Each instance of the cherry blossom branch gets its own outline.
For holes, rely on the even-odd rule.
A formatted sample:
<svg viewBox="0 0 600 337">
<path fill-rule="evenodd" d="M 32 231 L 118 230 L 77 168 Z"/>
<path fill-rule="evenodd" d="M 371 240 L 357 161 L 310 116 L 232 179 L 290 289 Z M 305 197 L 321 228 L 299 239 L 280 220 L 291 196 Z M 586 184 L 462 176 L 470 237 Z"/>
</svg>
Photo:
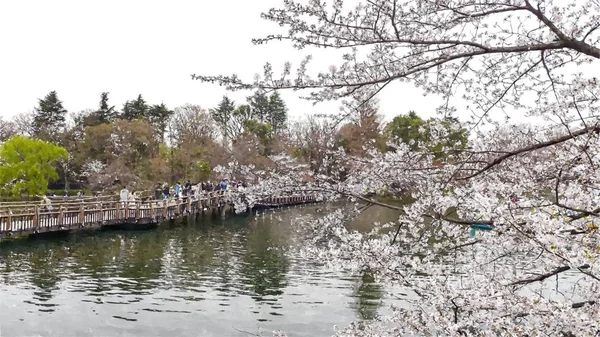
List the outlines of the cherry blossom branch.
<svg viewBox="0 0 600 337">
<path fill-rule="evenodd" d="M 558 267 L 552 271 L 538 276 L 527 279 L 521 280 L 516 281 L 510 284 L 511 286 L 520 285 L 524 285 L 537 282 L 540 282 L 548 278 L 569 270 L 572 268 L 568 266 L 562 266 Z M 598 281 L 600 281 L 600 279 L 594 275 L 584 270 L 590 268 L 588 264 L 577 267 L 577 270 L 593 278 Z"/>
<path fill-rule="evenodd" d="M 548 278 L 566 271 L 571 269 L 571 267 L 567 266 L 561 266 L 563 267 L 559 267 L 552 271 L 545 274 L 540 275 L 532 278 L 516 281 L 515 282 L 508 284 L 512 286 L 520 285 L 524 285 L 537 282 L 540 282 Z"/>
<path fill-rule="evenodd" d="M 529 152 L 542 149 L 548 147 L 559 144 L 583 135 L 593 132 L 597 133 L 600 132 L 600 125 L 594 125 L 594 126 L 586 128 L 585 127 L 579 130 L 569 133 L 569 134 L 546 141 L 535 144 L 518 149 L 498 157 L 488 164 L 483 168 L 479 170 L 475 173 L 466 177 L 458 178 L 461 180 L 465 180 L 473 178 L 485 172 L 506 160 L 512 157 Z"/>
</svg>

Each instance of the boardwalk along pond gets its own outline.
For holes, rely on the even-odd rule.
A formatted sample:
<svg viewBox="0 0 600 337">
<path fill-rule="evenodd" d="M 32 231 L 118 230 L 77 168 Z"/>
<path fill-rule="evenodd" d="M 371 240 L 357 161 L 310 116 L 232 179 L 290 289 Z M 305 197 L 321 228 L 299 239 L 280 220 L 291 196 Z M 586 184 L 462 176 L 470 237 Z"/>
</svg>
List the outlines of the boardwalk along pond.
<svg viewBox="0 0 600 337">
<path fill-rule="evenodd" d="M 302 244 L 295 226 L 298 222 L 330 212 L 332 206 L 312 205 L 220 220 L 183 221 L 146 231 L 130 231 L 82 232 L 62 238 L 28 240 L 0 245 L 0 336 L 248 336 L 247 332 L 269 336 L 272 330 L 282 329 L 292 336 L 332 336 L 334 325 L 343 326 L 351 321 L 366 319 L 385 313 L 389 304 L 402 297 L 402 293 L 374 283 L 368 275 L 351 276 L 325 268 L 320 261 L 310 260 L 296 253 L 294 248 Z"/>
</svg>

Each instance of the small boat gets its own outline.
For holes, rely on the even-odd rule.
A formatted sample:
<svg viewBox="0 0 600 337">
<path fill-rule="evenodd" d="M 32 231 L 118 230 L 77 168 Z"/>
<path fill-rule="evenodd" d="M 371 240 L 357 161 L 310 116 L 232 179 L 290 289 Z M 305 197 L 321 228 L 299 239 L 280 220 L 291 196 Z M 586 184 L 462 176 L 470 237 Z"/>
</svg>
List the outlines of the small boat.
<svg viewBox="0 0 600 337">
<path fill-rule="evenodd" d="M 493 225 L 487 224 L 471 224 L 470 227 L 470 231 L 469 233 L 471 238 L 473 238 L 476 236 L 476 232 L 477 230 L 486 231 L 490 231 L 494 229 L 495 228 Z"/>
<path fill-rule="evenodd" d="M 472 229 L 480 230 L 485 231 L 490 231 L 494 229 L 495 228 L 493 225 L 487 224 L 471 224 L 470 227 Z"/>
</svg>

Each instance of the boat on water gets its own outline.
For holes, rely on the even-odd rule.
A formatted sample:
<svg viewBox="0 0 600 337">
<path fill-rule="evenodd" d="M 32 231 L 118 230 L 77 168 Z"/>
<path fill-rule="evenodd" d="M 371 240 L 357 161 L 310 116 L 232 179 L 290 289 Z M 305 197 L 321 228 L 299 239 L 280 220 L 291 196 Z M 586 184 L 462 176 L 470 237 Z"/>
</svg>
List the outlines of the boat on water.
<svg viewBox="0 0 600 337">
<path fill-rule="evenodd" d="M 495 227 L 494 225 L 488 224 L 471 224 L 470 227 L 470 231 L 469 233 L 471 238 L 473 238 L 476 236 L 476 232 L 479 231 L 490 231 L 494 229 Z"/>
<path fill-rule="evenodd" d="M 472 229 L 486 231 L 490 231 L 494 229 L 495 227 L 495 226 L 488 224 L 471 224 L 470 227 Z"/>
</svg>

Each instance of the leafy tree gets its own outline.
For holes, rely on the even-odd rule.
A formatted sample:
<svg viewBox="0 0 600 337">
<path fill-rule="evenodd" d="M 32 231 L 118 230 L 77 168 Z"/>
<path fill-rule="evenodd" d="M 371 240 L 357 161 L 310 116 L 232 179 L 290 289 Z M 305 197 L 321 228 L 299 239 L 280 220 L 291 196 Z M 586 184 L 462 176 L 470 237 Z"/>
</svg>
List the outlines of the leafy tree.
<svg viewBox="0 0 600 337">
<path fill-rule="evenodd" d="M 247 97 L 247 101 L 252 111 L 253 118 L 262 123 L 269 122 L 271 109 L 270 102 L 269 98 L 264 91 L 258 90 L 251 96 Z"/>
<path fill-rule="evenodd" d="M 268 123 L 272 125 L 274 132 L 281 130 L 285 125 L 287 118 L 287 108 L 285 103 L 277 91 L 274 92 L 268 97 L 265 92 L 261 90 L 257 90 L 252 96 L 246 98 L 252 112 L 252 118 L 262 123 Z"/>
<path fill-rule="evenodd" d="M 141 94 L 134 100 L 126 101 L 126 103 L 124 104 L 121 116 L 122 119 L 131 120 L 142 119 L 147 117 L 147 113 L 149 109 L 149 106 L 143 98 Z"/>
<path fill-rule="evenodd" d="M 418 116 L 415 111 L 411 111 L 406 115 L 399 115 L 393 118 L 393 120 L 386 125 L 384 129 L 384 134 L 390 141 L 401 142 L 409 145 L 412 150 L 418 150 L 421 144 L 427 142 L 428 136 L 420 130 L 427 122 Z"/>
<path fill-rule="evenodd" d="M 269 98 L 268 111 L 268 118 L 267 122 L 271 124 L 275 133 L 284 128 L 287 120 L 287 114 L 288 110 L 286 105 L 279 93 L 276 91 L 271 94 Z"/>
<path fill-rule="evenodd" d="M 48 182 L 59 178 L 57 171 L 53 164 L 60 160 L 66 160 L 69 156 L 66 149 L 48 142 L 19 135 L 14 135 L 0 146 L 0 191 L 17 196 L 24 192 L 30 195 L 37 195 L 44 194 L 47 190 Z"/>
<path fill-rule="evenodd" d="M 236 108 L 235 103 L 226 96 L 224 96 L 216 109 L 211 109 L 210 112 L 212 117 L 220 128 L 225 140 L 235 142 L 244 130 L 244 124 L 246 120 L 253 118 L 253 111 L 249 105 L 241 105 Z"/>
<path fill-rule="evenodd" d="M 169 122 L 170 117 L 173 115 L 174 111 L 167 108 L 167 106 L 163 103 L 159 104 L 150 106 L 147 112 L 147 118 L 149 122 L 154 128 L 158 135 L 157 140 L 164 143 L 164 136 L 167 130 L 167 126 Z"/>
<path fill-rule="evenodd" d="M 432 152 L 437 160 L 445 157 L 450 154 L 454 154 L 459 150 L 466 148 L 468 140 L 468 134 L 467 130 L 461 127 L 459 121 L 455 118 L 449 117 L 441 121 L 441 123 L 447 133 L 441 141 L 431 142 L 433 130 L 430 125 L 437 119 L 422 120 L 414 111 L 410 111 L 408 115 L 400 115 L 395 117 L 391 122 L 387 124 L 384 130 L 384 135 L 393 142 L 408 144 L 412 151 L 421 151 L 426 150 Z"/>
<path fill-rule="evenodd" d="M 107 123 L 111 122 L 115 120 L 117 116 L 117 114 L 115 110 L 115 106 L 110 106 L 108 103 L 108 98 L 109 92 L 103 92 L 100 99 L 99 108 L 97 112 L 98 119 L 100 123 Z"/>
<path fill-rule="evenodd" d="M 33 135 L 40 139 L 56 142 L 58 136 L 63 130 L 65 126 L 67 110 L 63 107 L 63 103 L 58 98 L 56 91 L 52 91 L 42 99 L 38 99 L 38 104 L 33 115 L 32 126 Z"/>
<path fill-rule="evenodd" d="M 263 123 L 253 119 L 249 119 L 244 122 L 244 126 L 247 133 L 255 136 L 258 140 L 263 149 L 262 155 L 268 155 L 271 151 L 271 147 L 273 140 L 274 131 L 272 126 L 268 123 Z"/>
<path fill-rule="evenodd" d="M 467 148 L 468 144 L 468 130 L 462 127 L 460 122 L 455 118 L 449 117 L 442 120 L 441 123 L 448 135 L 442 137 L 442 140 L 430 145 L 429 150 L 433 152 L 436 159 L 440 159 L 448 156 L 449 155 L 454 155 Z M 432 133 L 430 126 L 427 129 L 428 134 Z"/>
<path fill-rule="evenodd" d="M 210 112 L 212 117 L 220 128 L 224 138 L 227 139 L 232 140 L 237 137 L 237 133 L 232 123 L 232 119 L 235 109 L 235 102 L 228 97 L 224 95 L 216 109 L 211 109 Z"/>
</svg>

